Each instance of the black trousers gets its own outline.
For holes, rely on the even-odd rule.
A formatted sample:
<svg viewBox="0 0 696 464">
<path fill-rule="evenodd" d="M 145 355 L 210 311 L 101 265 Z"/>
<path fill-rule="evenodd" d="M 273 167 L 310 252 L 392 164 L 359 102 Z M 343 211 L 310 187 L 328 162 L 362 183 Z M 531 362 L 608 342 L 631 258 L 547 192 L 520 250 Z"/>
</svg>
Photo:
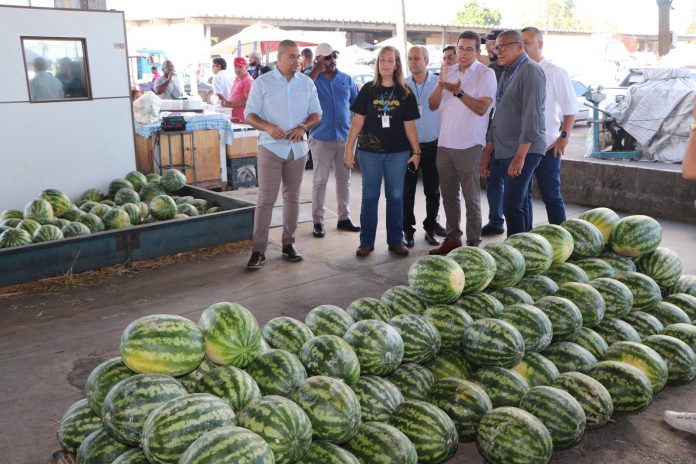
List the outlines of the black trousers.
<svg viewBox="0 0 696 464">
<path fill-rule="evenodd" d="M 419 171 L 422 175 L 424 193 L 426 198 L 426 217 L 423 223 L 424 230 L 433 230 L 436 224 L 440 203 L 439 178 L 436 165 L 437 141 L 419 145 L 422 152 Z M 418 172 L 412 173 L 407 170 L 404 181 L 403 212 L 404 221 L 403 230 L 406 231 L 415 232 L 416 219 L 414 213 L 414 208 L 416 188 L 419 176 Z"/>
</svg>

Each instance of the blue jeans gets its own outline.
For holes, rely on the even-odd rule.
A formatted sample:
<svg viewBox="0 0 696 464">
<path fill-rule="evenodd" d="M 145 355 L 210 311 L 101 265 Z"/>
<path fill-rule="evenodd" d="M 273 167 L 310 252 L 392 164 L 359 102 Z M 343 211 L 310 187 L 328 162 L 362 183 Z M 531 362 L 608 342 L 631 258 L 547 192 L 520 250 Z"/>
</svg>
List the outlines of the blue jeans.
<svg viewBox="0 0 696 464">
<path fill-rule="evenodd" d="M 537 153 L 528 153 L 525 158 L 524 164 L 520 175 L 516 177 L 506 176 L 504 182 L 503 209 L 507 226 L 507 236 L 522 232 L 526 232 L 532 229 L 532 216 L 531 183 L 533 175 L 544 155 Z"/>
<path fill-rule="evenodd" d="M 489 210 L 488 223 L 492 226 L 498 229 L 503 229 L 504 225 L 503 208 L 503 202 L 504 182 L 511 159 L 495 159 L 495 153 L 493 152 L 489 161 L 488 169 L 490 174 L 486 181 L 486 193 L 489 206 Z"/>
<path fill-rule="evenodd" d="M 540 162 L 535 172 L 538 187 L 541 197 L 546 207 L 548 223 L 559 225 L 566 220 L 566 214 L 564 200 L 561 191 L 561 181 L 560 176 L 561 156 L 554 156 L 553 150 L 549 150 Z M 530 188 L 530 203 L 532 193 Z"/>
<path fill-rule="evenodd" d="M 407 168 L 407 161 L 409 157 L 409 151 L 384 154 L 358 150 L 358 159 L 362 176 L 362 196 L 360 218 L 361 229 L 360 234 L 360 245 L 374 246 L 378 217 L 378 207 L 382 182 L 384 178 L 386 202 L 387 243 L 392 246 L 403 244 L 403 201 L 404 179 Z"/>
</svg>

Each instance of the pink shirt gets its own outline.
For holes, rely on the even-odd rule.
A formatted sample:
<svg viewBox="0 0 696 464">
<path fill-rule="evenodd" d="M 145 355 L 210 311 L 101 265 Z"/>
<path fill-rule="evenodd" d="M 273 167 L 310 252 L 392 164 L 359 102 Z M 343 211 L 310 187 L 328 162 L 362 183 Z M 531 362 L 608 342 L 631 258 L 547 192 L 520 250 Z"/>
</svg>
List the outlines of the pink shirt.
<svg viewBox="0 0 696 464">
<path fill-rule="evenodd" d="M 459 64 L 449 67 L 447 71 L 447 81 L 455 84 L 458 80 L 461 84 L 461 90 L 475 98 L 487 97 L 493 100 L 487 112 L 482 117 L 476 114 L 450 92 L 444 90 L 440 107 L 440 128 L 437 146 L 454 149 L 466 149 L 476 145 L 485 145 L 490 110 L 494 105 L 497 86 L 495 72 L 479 62 L 475 60 L 463 73 L 459 68 Z"/>
<path fill-rule="evenodd" d="M 243 78 L 235 78 L 233 83 L 228 100 L 235 101 L 247 98 L 254 80 L 248 73 L 245 73 Z M 244 113 L 245 107 L 232 108 L 232 119 L 241 122 L 245 122 Z"/>
</svg>

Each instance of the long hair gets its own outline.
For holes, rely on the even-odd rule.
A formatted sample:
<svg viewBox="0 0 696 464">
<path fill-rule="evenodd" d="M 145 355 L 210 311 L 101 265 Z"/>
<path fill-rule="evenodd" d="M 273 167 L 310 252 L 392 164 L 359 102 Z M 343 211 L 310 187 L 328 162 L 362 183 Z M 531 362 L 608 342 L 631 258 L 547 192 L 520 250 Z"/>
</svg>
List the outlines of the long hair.
<svg viewBox="0 0 696 464">
<path fill-rule="evenodd" d="M 397 96 L 400 98 L 407 96 L 410 92 L 410 88 L 405 84 L 402 61 L 401 60 L 399 50 L 392 46 L 386 46 L 381 48 L 377 57 L 371 91 L 376 97 L 377 93 L 377 88 L 382 85 L 382 78 L 379 71 L 379 61 L 386 51 L 393 51 L 395 55 L 395 62 L 396 66 L 392 77 L 394 82 Z"/>
</svg>

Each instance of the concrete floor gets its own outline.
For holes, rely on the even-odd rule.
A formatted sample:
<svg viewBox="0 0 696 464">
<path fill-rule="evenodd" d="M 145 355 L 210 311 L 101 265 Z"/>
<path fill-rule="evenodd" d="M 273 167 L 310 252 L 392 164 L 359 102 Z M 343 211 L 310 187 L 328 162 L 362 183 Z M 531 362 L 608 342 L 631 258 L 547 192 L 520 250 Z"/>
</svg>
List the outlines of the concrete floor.
<svg viewBox="0 0 696 464">
<path fill-rule="evenodd" d="M 89 287 L 68 289 L 49 294 L 0 295 L 0 309 L 3 319 L 0 336 L 0 463 L 31 464 L 49 462 L 51 453 L 59 448 L 55 435 L 61 415 L 69 405 L 84 396 L 84 383 L 90 371 L 103 360 L 118 355 L 120 333 L 131 320 L 146 314 L 167 313 L 185 316 L 197 321 L 203 309 L 218 301 L 238 302 L 252 310 L 261 324 L 276 316 L 286 315 L 302 319 L 308 311 L 320 304 L 333 304 L 344 307 L 357 298 L 365 296 L 378 297 L 389 287 L 405 283 L 407 270 L 415 257 L 427 254 L 428 248 L 420 230 L 410 258 L 398 258 L 387 253 L 384 230 L 378 233 L 375 252 L 366 259 L 355 259 L 358 235 L 335 230 L 335 216 L 327 220 L 327 236 L 322 239 L 312 238 L 312 220 L 299 225 L 296 244 L 306 258 L 301 264 L 282 261 L 280 254 L 280 228 L 273 228 L 265 269 L 252 273 L 245 270 L 248 253 L 229 253 L 130 275 L 121 275 Z M 696 381 L 690 386 L 664 389 L 646 411 L 635 415 L 618 414 L 615 423 L 587 434 L 577 447 L 554 454 L 555 463 L 695 463 L 696 437 L 672 430 L 661 421 L 664 409 L 696 410 Z M 664 222 L 664 245 L 677 251 L 684 263 L 684 273 L 696 273 L 696 226 Z M 482 463 L 474 444 L 462 444 L 452 463 Z M 356 173 L 353 184 L 353 220 L 359 219 L 360 175 Z M 303 202 L 311 199 L 311 171 L 305 171 L 302 195 Z M 536 224 L 546 222 L 543 205 L 536 202 Z M 424 201 L 419 187 L 417 218 L 421 221 L 424 215 Z M 585 208 L 568 204 L 568 217 L 577 217 Z M 335 210 L 335 198 L 330 184 L 327 197 L 327 207 Z M 253 189 L 229 193 L 244 196 L 253 195 Z M 486 194 L 482 192 L 483 215 L 487 215 Z M 302 216 L 308 217 L 309 205 L 305 203 Z M 383 204 L 380 214 L 381 228 L 384 219 Z"/>
</svg>

